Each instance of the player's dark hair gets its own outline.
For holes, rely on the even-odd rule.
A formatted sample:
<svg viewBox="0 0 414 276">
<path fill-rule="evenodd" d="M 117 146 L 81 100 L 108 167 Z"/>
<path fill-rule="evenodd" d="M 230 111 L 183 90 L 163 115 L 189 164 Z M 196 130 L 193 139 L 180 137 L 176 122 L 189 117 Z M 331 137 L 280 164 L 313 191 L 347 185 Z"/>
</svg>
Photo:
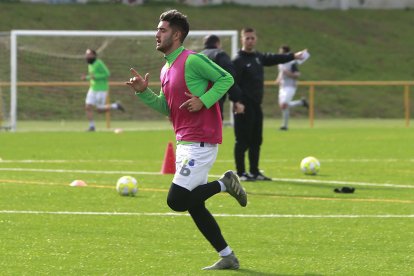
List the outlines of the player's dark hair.
<svg viewBox="0 0 414 276">
<path fill-rule="evenodd" d="M 289 46 L 287 45 L 283 45 L 279 48 L 282 49 L 283 53 L 290 53 L 291 50 Z"/>
<path fill-rule="evenodd" d="M 217 43 L 221 42 L 220 41 L 219 37 L 215 35 L 209 35 L 204 38 L 204 47 L 207 48 L 216 48 Z"/>
<path fill-rule="evenodd" d="M 160 21 L 165 21 L 169 22 L 170 27 L 174 29 L 178 29 L 178 31 L 180 31 L 182 35 L 180 41 L 181 39 L 181 43 L 183 43 L 189 31 L 189 23 L 187 19 L 187 16 L 181 13 L 176 10 L 170 10 L 165 12 L 160 15 Z"/>
</svg>

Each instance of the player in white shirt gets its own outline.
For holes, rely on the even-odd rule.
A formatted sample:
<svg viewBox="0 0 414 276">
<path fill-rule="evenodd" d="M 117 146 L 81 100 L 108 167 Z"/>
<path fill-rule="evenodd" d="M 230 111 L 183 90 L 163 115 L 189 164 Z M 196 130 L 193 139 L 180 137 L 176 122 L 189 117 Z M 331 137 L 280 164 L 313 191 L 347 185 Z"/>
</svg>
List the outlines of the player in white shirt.
<svg viewBox="0 0 414 276">
<path fill-rule="evenodd" d="M 297 88 L 297 79 L 301 76 L 298 67 L 298 63 L 295 59 L 291 61 L 283 64 L 279 64 L 278 67 L 279 72 L 277 78 L 275 82 L 279 85 L 279 105 L 282 111 L 282 124 L 279 130 L 288 130 L 288 124 L 289 118 L 290 108 L 298 106 L 303 106 L 307 108 L 309 107 L 308 102 L 303 97 L 301 100 L 297 100 L 293 101 L 293 98 L 296 92 Z M 279 53 L 284 54 L 290 53 L 290 46 L 284 45 L 279 48 Z"/>
</svg>

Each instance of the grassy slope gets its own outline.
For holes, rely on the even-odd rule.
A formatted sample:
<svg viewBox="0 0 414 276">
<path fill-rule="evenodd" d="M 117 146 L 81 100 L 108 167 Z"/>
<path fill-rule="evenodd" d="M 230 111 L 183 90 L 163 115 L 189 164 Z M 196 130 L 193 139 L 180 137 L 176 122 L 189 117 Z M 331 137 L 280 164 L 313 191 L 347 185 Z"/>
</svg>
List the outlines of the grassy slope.
<svg viewBox="0 0 414 276">
<path fill-rule="evenodd" d="M 258 49 L 262 51 L 276 51 L 280 44 L 287 43 L 298 49 L 308 47 L 315 58 L 304 68 L 304 79 L 338 79 L 361 80 L 373 79 L 388 80 L 409 80 L 414 78 L 414 73 L 410 67 L 414 59 L 410 51 L 414 46 L 414 36 L 411 31 L 414 15 L 414 11 L 369 11 L 365 10 L 335 11 L 317 11 L 297 9 L 259 8 L 233 6 L 199 8 L 182 6 L 171 6 L 154 5 L 133 7 L 122 5 L 56 5 L 0 4 L 0 31 L 8 31 L 12 29 L 121 30 L 146 30 L 155 28 L 159 14 L 169 7 L 178 8 L 189 16 L 192 29 L 239 29 L 244 26 L 254 26 L 258 31 L 260 38 Z M 214 20 L 211 19 L 211 14 L 215 15 Z"/>
<path fill-rule="evenodd" d="M 291 44 L 295 50 L 308 47 L 312 54 L 312 61 L 302 67 L 302 80 L 413 80 L 414 72 L 411 67 L 414 58 L 411 52 L 414 47 L 414 36 L 411 30 L 414 14 L 413 10 L 391 11 L 350 10 L 345 12 L 333 10 L 319 11 L 300 9 L 257 8 L 228 5 L 216 7 L 190 7 L 171 4 L 167 6 L 163 5 L 128 6 L 117 4 L 61 5 L 17 4 L 0 4 L 0 31 L 8 31 L 12 29 L 119 30 L 146 30 L 155 28 L 159 14 L 169 8 L 177 8 L 189 16 L 192 29 L 239 29 L 244 26 L 253 26 L 258 30 L 259 38 L 258 51 L 277 51 L 277 47 L 283 43 Z M 370 101 L 375 94 L 366 95 L 360 92 L 362 88 L 350 88 L 346 96 L 336 93 L 318 99 L 317 103 L 321 108 L 316 111 L 320 114 L 333 114 L 337 111 L 343 115 L 349 109 L 354 116 L 396 116 L 403 117 L 400 109 L 402 100 L 399 95 L 403 88 L 379 89 L 368 88 L 369 91 L 380 91 L 381 95 Z M 275 68 L 266 69 L 266 80 L 272 80 L 276 72 Z M 323 92 L 341 92 L 345 89 L 331 88 L 317 90 Z M 397 108 L 389 114 L 386 113 L 388 102 Z M 275 96 L 271 96 L 271 106 L 276 104 Z M 265 114 L 270 115 L 273 111 L 269 110 Z M 307 93 L 303 87 L 301 94 Z M 378 103 L 382 96 L 386 99 Z"/>
</svg>

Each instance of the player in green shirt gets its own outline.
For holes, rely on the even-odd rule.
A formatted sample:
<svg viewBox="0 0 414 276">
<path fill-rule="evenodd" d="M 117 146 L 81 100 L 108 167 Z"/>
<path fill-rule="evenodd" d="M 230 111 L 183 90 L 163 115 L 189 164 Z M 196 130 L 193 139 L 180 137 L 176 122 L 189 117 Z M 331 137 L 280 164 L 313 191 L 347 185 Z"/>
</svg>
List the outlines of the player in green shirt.
<svg viewBox="0 0 414 276">
<path fill-rule="evenodd" d="M 110 71 L 105 64 L 101 59 L 97 59 L 97 55 L 96 51 L 91 49 L 87 49 L 85 54 L 85 58 L 88 64 L 88 74 L 81 76 L 83 80 L 90 80 L 90 86 L 86 98 L 85 103 L 85 107 L 86 115 L 89 121 L 89 126 L 88 131 L 95 131 L 95 125 L 93 117 L 94 106 L 98 112 L 102 113 L 114 109 L 124 112 L 125 110 L 119 102 L 115 102 L 111 104 L 106 103 L 107 94 L 109 89 L 108 79 L 110 75 Z"/>
</svg>

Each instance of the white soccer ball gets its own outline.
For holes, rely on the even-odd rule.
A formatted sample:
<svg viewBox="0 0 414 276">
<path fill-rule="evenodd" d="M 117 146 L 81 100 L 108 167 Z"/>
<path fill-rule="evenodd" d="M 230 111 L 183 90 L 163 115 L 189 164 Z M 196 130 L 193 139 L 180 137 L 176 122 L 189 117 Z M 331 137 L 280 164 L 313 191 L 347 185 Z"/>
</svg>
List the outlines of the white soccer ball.
<svg viewBox="0 0 414 276">
<path fill-rule="evenodd" d="M 315 175 L 319 172 L 320 168 L 320 163 L 318 159 L 314 157 L 310 156 L 303 159 L 300 164 L 300 167 L 303 173 L 307 175 Z"/>
<path fill-rule="evenodd" d="M 137 181 L 134 177 L 130 176 L 124 176 L 120 178 L 119 178 L 116 184 L 116 189 L 119 194 L 123 196 L 135 196 L 138 191 Z"/>
</svg>

